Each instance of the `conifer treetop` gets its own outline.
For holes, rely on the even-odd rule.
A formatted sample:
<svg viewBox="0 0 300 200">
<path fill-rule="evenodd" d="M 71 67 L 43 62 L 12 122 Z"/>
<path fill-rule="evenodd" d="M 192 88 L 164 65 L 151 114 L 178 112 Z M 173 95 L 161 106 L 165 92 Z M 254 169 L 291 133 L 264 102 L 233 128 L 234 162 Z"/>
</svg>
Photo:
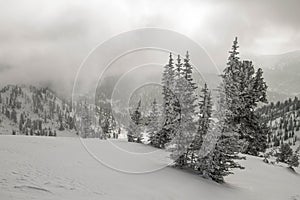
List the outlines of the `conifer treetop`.
<svg viewBox="0 0 300 200">
<path fill-rule="evenodd" d="M 238 61 L 239 57 L 238 56 L 239 52 L 237 51 L 239 47 L 238 44 L 238 39 L 236 36 L 234 42 L 233 40 L 232 50 L 228 52 L 230 53 L 229 60 L 233 59 L 237 59 Z"/>
<path fill-rule="evenodd" d="M 189 62 L 189 52 L 187 50 L 186 54 L 186 58 Z"/>
<path fill-rule="evenodd" d="M 182 72 L 181 73 L 182 67 L 181 58 L 179 54 L 178 53 L 177 59 L 176 68 L 176 72 L 177 78 L 180 78 L 180 76 Z"/>
<path fill-rule="evenodd" d="M 171 53 L 170 51 L 169 58 L 169 65 L 172 65 L 173 63 L 172 51 Z"/>
</svg>

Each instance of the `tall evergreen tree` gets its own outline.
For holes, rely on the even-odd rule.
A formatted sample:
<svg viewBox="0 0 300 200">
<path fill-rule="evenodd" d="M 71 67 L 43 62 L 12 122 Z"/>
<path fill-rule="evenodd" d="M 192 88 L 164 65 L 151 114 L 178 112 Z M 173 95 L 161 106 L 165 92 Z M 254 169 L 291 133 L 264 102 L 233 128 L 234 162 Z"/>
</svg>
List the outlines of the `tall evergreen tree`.
<svg viewBox="0 0 300 200">
<path fill-rule="evenodd" d="M 102 118 L 104 118 L 102 122 L 101 120 L 101 126 L 103 133 L 100 137 L 100 138 L 104 139 L 108 138 L 110 123 L 109 118 L 110 114 L 109 112 L 107 113 L 103 113 Z"/>
<path fill-rule="evenodd" d="M 266 92 L 267 87 L 262 76 L 262 69 L 258 69 L 256 72 L 251 61 L 240 61 L 238 55 L 238 45 L 237 38 L 235 38 L 228 60 L 227 66 L 221 76 L 223 80 L 226 100 L 228 103 L 228 109 L 233 113 L 229 122 L 240 135 L 240 139 L 244 139 L 247 144 L 243 152 L 253 155 L 258 155 L 258 151 L 264 151 L 266 147 L 266 137 L 267 132 L 265 127 L 261 127 L 260 120 L 254 111 L 258 103 L 267 103 Z"/>
<path fill-rule="evenodd" d="M 142 139 L 141 127 L 142 115 L 140 109 L 141 105 L 141 101 L 140 99 L 136 108 L 132 114 L 131 115 L 131 119 L 130 123 L 127 137 L 129 142 L 134 142 L 141 143 L 143 138 Z"/>
<path fill-rule="evenodd" d="M 182 76 L 178 81 L 182 90 L 180 96 L 178 97 L 180 105 L 180 119 L 174 137 L 172 141 L 170 151 L 171 149 L 171 158 L 175 160 L 175 164 L 181 167 L 186 166 L 189 159 L 188 154 L 189 156 L 189 148 L 193 140 L 196 133 L 196 122 L 195 118 L 196 114 L 196 106 L 197 106 L 196 102 L 197 100 L 195 91 L 197 87 L 196 86 L 193 80 L 192 73 L 193 72 L 192 67 L 190 63 L 189 53 L 187 52 L 184 60 L 182 72 Z"/>
<path fill-rule="evenodd" d="M 89 104 L 88 105 L 87 101 L 84 101 L 82 106 L 81 107 L 81 112 L 79 113 L 81 118 L 80 124 L 79 125 L 79 129 L 81 134 L 80 135 L 81 137 L 86 138 L 90 136 L 92 131 L 91 127 L 92 123 L 90 111 Z M 62 121 L 62 117 L 60 117 L 60 127 L 63 127 L 60 129 L 64 129 L 63 126 Z"/>
<path fill-rule="evenodd" d="M 198 152 L 200 149 L 203 142 L 203 138 L 207 133 L 208 132 L 211 121 L 212 109 L 212 104 L 211 93 L 208 88 L 206 83 L 205 83 L 203 89 L 202 87 L 199 105 L 199 115 L 197 131 L 192 143 L 190 147 L 191 158 L 191 162 L 192 166 L 195 160 L 196 162 Z"/>
<path fill-rule="evenodd" d="M 236 168 L 244 169 L 244 168 L 234 160 L 243 158 L 237 155 L 240 151 L 240 145 L 238 141 L 237 133 L 234 132 L 234 128 L 232 126 L 228 121 L 231 120 L 231 110 L 227 109 L 227 105 L 226 98 L 223 92 L 222 86 L 221 85 L 219 92 L 220 93 L 218 98 L 217 109 L 215 113 L 215 117 L 218 121 L 212 125 L 212 128 L 209 128 L 207 135 L 204 139 L 205 146 L 202 146 L 198 156 L 199 157 L 197 165 L 198 169 L 204 177 L 209 178 L 217 182 L 224 182 L 224 177 L 232 173 L 231 169 Z M 214 148 L 204 148 L 210 145 Z"/>
<path fill-rule="evenodd" d="M 175 79 L 174 64 L 172 54 L 170 52 L 169 61 L 167 65 L 165 65 L 163 74 L 162 78 L 162 82 L 163 92 L 162 91 L 163 99 L 163 107 L 164 121 L 162 129 L 159 132 L 157 136 L 158 138 L 158 145 L 156 145 L 160 148 L 164 148 L 167 143 L 171 141 L 172 135 L 173 135 L 176 128 L 177 122 L 176 120 L 177 118 L 176 108 L 175 108 L 178 100 L 176 96 L 174 91 L 175 85 Z"/>
<path fill-rule="evenodd" d="M 159 112 L 157 102 L 155 98 L 152 103 L 152 107 L 149 118 L 148 131 L 149 140 L 148 140 L 150 145 L 152 145 L 156 147 L 158 144 L 158 139 L 157 135 L 159 131 L 160 126 L 159 123 Z"/>
<path fill-rule="evenodd" d="M 178 125 L 180 123 L 181 117 L 181 111 L 182 113 L 181 106 L 181 102 L 183 97 L 184 89 L 184 82 L 186 82 L 186 80 L 183 75 L 183 64 L 181 61 L 180 55 L 178 55 L 177 60 L 175 72 L 175 87 L 174 91 L 176 99 L 173 106 L 174 106 L 174 113 L 176 114 L 176 118 L 174 119 L 174 123 Z"/>
</svg>

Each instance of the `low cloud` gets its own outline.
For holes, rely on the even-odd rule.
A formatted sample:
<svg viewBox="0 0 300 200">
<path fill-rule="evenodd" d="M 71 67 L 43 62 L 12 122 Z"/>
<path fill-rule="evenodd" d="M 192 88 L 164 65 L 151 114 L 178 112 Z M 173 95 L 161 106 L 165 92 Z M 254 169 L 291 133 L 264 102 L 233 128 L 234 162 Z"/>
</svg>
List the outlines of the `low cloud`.
<svg viewBox="0 0 300 200">
<path fill-rule="evenodd" d="M 190 0 L 186 1 L 170 0 L 163 1 L 151 0 L 134 1 L 130 0 L 102 1 L 88 1 L 82 0 L 72 1 L 64 0 L 44 1 L 34 0 L 22 1 L 12 0 L 7 2 L 1 1 L 0 5 L 0 84 L 15 83 L 30 83 L 45 82 L 70 91 L 77 69 L 82 61 L 86 57 L 93 47 L 114 35 L 128 30 L 146 27 L 159 27 L 177 31 L 190 37 L 206 49 L 221 70 L 226 60 L 228 51 L 235 36 L 239 36 L 242 56 L 246 56 L 254 54 L 277 54 L 300 49 L 300 14 L 297 10 L 300 6 L 300 2 L 296 0 L 290 0 L 240 1 L 236 0 L 224 1 L 209 0 L 205 1 Z"/>
</svg>

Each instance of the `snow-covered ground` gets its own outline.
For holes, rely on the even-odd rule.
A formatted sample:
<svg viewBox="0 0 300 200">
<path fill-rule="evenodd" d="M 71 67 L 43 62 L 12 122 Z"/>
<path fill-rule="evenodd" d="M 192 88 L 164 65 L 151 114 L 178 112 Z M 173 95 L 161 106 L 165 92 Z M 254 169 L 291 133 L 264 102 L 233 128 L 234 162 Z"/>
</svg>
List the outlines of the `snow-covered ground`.
<svg viewBox="0 0 300 200">
<path fill-rule="evenodd" d="M 0 200 L 17 199 L 61 199 L 65 200 L 88 199 L 142 200 L 153 199 L 200 199 L 207 200 L 260 199 L 281 200 L 300 199 L 300 175 L 292 172 L 285 167 L 269 165 L 264 163 L 261 158 L 247 156 L 247 160 L 241 162 L 247 168 L 243 170 L 235 170 L 235 174 L 227 177 L 225 184 L 219 184 L 202 178 L 194 174 L 170 167 L 165 167 L 169 162 L 166 153 L 141 144 L 129 143 L 123 140 L 102 141 L 97 139 L 88 139 L 81 142 L 79 138 L 68 137 L 0 136 Z M 135 174 L 118 171 L 136 172 L 151 171 L 155 169 L 161 169 L 154 172 Z M 107 166 L 114 166 L 114 170 Z M 94 158 L 89 153 L 93 153 Z M 300 172 L 299 168 L 295 169 Z"/>
</svg>

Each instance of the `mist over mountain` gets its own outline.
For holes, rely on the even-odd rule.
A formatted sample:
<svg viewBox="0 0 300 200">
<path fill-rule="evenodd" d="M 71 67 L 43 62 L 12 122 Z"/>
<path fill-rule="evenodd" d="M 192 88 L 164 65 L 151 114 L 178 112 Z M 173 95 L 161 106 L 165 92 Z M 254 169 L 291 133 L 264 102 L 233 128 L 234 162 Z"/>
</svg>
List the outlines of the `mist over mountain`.
<svg viewBox="0 0 300 200">
<path fill-rule="evenodd" d="M 283 100 L 289 97 L 299 96 L 300 92 L 300 50 L 294 51 L 283 54 L 275 55 L 266 55 L 254 56 L 251 58 L 254 62 L 254 64 L 257 68 L 260 67 L 264 70 L 264 76 L 266 83 L 267 81 L 269 96 L 269 101 Z"/>
<path fill-rule="evenodd" d="M 249 58 L 253 61 L 255 68 L 262 68 L 264 72 L 264 77 L 268 87 L 268 98 L 270 102 L 282 101 L 294 96 L 299 96 L 300 92 L 300 50 L 296 51 L 290 52 L 284 54 L 274 55 L 264 55 L 250 56 Z M 124 97 L 124 91 L 131 93 L 137 88 L 141 86 L 141 82 L 148 83 L 154 82 L 159 84 L 161 80 L 161 72 L 162 72 L 165 59 L 160 58 L 161 66 L 150 66 L 145 67 L 141 70 L 135 70 L 130 74 L 122 75 L 122 73 L 116 74 L 111 74 L 101 79 L 97 86 L 97 96 L 100 91 L 106 93 L 106 96 L 110 96 L 114 92 L 114 97 L 125 98 L 126 94 Z M 51 88 L 54 91 L 62 98 L 71 99 L 72 93 L 72 88 L 73 84 L 71 82 L 66 85 L 64 80 L 59 81 L 47 80 L 42 81 L 31 79 L 31 83 L 38 86 Z M 212 89 L 216 88 L 220 82 L 220 79 L 217 73 L 206 73 L 201 74 L 195 79 L 199 87 L 203 86 L 204 82 L 207 82 L 209 87 Z M 12 69 L 13 67 L 5 65 L 1 65 L 0 71 L 6 71 Z M 93 96 L 94 90 L 86 90 L 86 92 Z"/>
</svg>

